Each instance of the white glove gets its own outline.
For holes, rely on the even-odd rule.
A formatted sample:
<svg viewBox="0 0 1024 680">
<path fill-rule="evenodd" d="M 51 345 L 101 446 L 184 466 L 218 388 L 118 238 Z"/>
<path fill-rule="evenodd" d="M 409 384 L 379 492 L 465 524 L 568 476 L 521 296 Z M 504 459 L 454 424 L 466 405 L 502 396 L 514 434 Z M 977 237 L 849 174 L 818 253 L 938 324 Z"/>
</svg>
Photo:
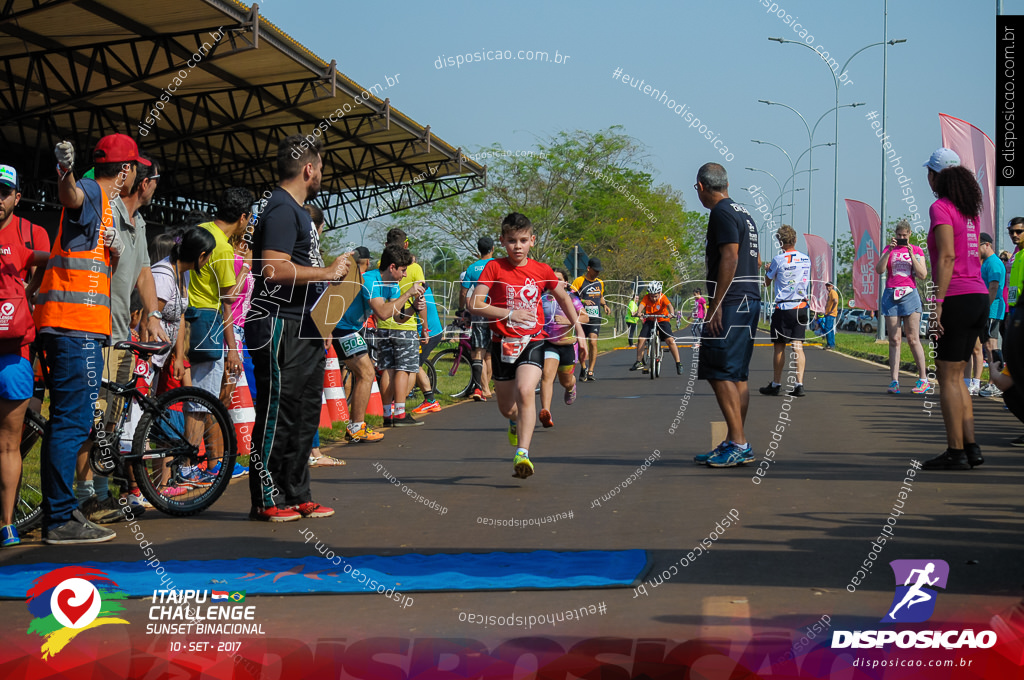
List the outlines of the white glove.
<svg viewBox="0 0 1024 680">
<path fill-rule="evenodd" d="M 123 249 L 123 245 L 116 227 L 111 226 L 106 228 L 102 234 L 102 244 L 106 247 L 108 247 L 113 255 L 119 257 Z"/>
<path fill-rule="evenodd" d="M 74 164 L 74 149 L 72 143 L 67 141 L 60 141 L 55 148 L 55 153 L 59 167 L 65 171 L 69 170 Z"/>
</svg>

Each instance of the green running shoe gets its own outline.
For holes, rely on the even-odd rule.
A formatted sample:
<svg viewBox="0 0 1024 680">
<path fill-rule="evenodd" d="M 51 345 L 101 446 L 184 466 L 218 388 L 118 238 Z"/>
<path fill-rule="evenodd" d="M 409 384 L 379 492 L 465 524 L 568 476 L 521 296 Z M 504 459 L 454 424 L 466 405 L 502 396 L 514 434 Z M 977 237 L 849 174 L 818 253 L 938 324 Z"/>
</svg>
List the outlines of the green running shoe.
<svg viewBox="0 0 1024 680">
<path fill-rule="evenodd" d="M 514 477 L 524 479 L 534 474 L 534 468 L 530 459 L 526 456 L 517 453 L 514 458 L 513 462 L 514 466 Z"/>
</svg>

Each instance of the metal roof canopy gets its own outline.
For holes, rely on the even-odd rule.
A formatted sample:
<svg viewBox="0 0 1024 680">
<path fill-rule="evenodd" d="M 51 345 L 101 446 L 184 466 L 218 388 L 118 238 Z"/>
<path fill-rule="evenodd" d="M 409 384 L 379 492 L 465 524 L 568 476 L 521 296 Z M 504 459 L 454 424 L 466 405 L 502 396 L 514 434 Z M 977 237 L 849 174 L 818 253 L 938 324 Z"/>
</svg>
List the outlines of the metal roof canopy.
<svg viewBox="0 0 1024 680">
<path fill-rule="evenodd" d="M 80 173 L 88 166 L 92 147 L 105 133 L 124 132 L 137 140 L 142 150 L 161 161 L 161 186 L 147 218 L 157 223 L 175 223 L 187 209 L 207 209 L 227 186 L 244 186 L 258 193 L 275 185 L 277 142 L 290 134 L 310 135 L 336 109 L 346 110 L 320 137 L 325 141 L 322 190 L 317 200 L 334 229 L 483 187 L 486 182 L 486 168 L 462 156 L 461 149 L 451 146 L 377 96 L 388 88 L 377 83 L 368 91 L 322 60 L 260 16 L 258 3 L 249 8 L 233 0 L 176 0 L 172 4 L 130 0 L 5 0 L 0 11 L 0 58 L 8 85 L 0 87 L 0 138 L 5 146 L 2 162 L 15 165 L 22 177 L 23 201 L 38 208 L 57 207 L 53 146 L 63 138 L 75 143 Z M 146 129 L 143 122 L 164 94 L 169 94 L 159 119 Z"/>
</svg>

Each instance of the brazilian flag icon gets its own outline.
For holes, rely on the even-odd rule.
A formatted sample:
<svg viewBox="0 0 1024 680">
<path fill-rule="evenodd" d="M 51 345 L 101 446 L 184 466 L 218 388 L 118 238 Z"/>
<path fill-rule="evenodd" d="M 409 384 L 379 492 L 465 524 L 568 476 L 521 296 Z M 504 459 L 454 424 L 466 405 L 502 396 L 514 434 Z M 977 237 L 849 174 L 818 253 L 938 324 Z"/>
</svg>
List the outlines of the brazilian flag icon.
<svg viewBox="0 0 1024 680">
<path fill-rule="evenodd" d="M 245 600 L 246 592 L 244 591 L 232 591 L 229 596 L 229 599 L 234 602 L 242 602 Z"/>
</svg>

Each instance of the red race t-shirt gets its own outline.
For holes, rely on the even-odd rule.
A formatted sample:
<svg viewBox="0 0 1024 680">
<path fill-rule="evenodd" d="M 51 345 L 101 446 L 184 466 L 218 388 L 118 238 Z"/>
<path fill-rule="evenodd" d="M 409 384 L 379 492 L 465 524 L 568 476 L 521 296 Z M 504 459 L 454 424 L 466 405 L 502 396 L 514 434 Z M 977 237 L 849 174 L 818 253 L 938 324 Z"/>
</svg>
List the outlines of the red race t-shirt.
<svg viewBox="0 0 1024 680">
<path fill-rule="evenodd" d="M 21 241 L 18 232 L 12 229 L 2 229 L 0 233 L 0 267 L 2 267 L 3 273 L 20 280 L 24 280 L 27 269 L 33 258 L 34 252 L 25 247 Z M 31 327 L 26 335 L 21 339 L 19 347 L 15 348 L 13 340 L 0 342 L 0 353 L 8 354 L 19 353 L 25 359 L 29 358 L 28 348 L 35 338 L 35 328 Z"/>
<path fill-rule="evenodd" d="M 513 323 L 506 319 L 492 320 L 492 327 L 494 332 L 504 337 L 515 337 L 536 336 L 539 340 L 546 337 L 543 331 L 544 317 L 541 296 L 545 290 L 556 288 L 557 280 L 552 269 L 548 265 L 529 259 L 521 266 L 513 266 L 507 257 L 493 259 L 486 265 L 477 282 L 489 286 L 489 304 L 510 310 L 533 309 L 536 314 L 535 324 L 528 326 Z"/>
</svg>

